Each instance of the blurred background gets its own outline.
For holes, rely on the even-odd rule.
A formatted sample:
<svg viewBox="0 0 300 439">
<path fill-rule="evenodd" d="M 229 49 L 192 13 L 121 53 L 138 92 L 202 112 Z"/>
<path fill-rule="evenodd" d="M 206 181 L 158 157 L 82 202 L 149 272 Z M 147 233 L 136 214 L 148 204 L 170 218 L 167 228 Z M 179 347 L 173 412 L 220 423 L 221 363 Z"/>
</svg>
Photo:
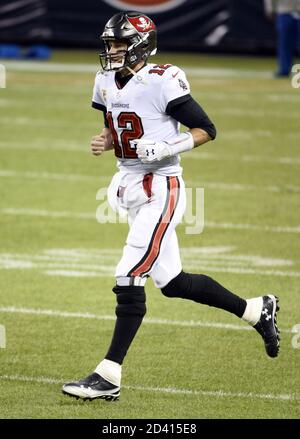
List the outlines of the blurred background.
<svg viewBox="0 0 300 439">
<path fill-rule="evenodd" d="M 120 10 L 138 10 L 150 15 L 158 27 L 159 50 L 249 53 L 255 54 L 260 53 L 267 54 L 274 53 L 276 43 L 273 23 L 267 19 L 264 10 L 264 0 L 157 0 L 153 1 L 141 0 L 86 0 L 82 1 L 66 0 L 0 0 L 0 43 L 16 43 L 26 45 L 38 44 L 42 43 L 57 47 L 74 47 L 89 48 L 98 46 L 98 37 L 108 19 Z"/>
</svg>

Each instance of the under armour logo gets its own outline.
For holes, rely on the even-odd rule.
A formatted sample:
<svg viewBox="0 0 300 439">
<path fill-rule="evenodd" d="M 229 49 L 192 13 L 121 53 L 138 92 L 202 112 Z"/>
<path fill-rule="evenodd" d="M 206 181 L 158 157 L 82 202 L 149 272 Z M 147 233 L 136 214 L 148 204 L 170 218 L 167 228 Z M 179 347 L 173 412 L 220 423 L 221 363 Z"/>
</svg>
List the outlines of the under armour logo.
<svg viewBox="0 0 300 439">
<path fill-rule="evenodd" d="M 265 318 L 267 321 L 271 319 L 271 314 L 268 313 L 268 309 L 266 308 L 262 311 L 262 315 L 263 315 L 267 316 Z"/>
<path fill-rule="evenodd" d="M 150 154 L 151 151 L 151 153 L 153 156 L 155 153 L 154 149 L 152 149 L 150 152 L 148 149 L 146 151 L 146 155 L 149 156 Z"/>
</svg>

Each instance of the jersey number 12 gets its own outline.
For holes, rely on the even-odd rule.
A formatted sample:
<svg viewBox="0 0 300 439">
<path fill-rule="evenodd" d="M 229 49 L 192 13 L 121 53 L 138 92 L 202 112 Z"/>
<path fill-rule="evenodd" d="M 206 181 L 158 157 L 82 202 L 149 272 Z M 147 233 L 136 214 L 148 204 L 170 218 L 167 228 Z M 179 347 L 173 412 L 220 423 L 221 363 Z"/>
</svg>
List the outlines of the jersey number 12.
<svg viewBox="0 0 300 439">
<path fill-rule="evenodd" d="M 136 149 L 131 143 L 132 140 L 141 138 L 143 136 L 144 132 L 141 119 L 135 112 L 121 112 L 117 119 L 118 128 L 122 130 L 120 137 L 121 142 L 119 141 L 117 132 L 114 126 L 114 122 L 113 120 L 112 113 L 108 111 L 107 116 L 108 123 L 111 131 L 114 143 L 115 151 L 115 155 L 120 158 L 137 158 Z"/>
</svg>

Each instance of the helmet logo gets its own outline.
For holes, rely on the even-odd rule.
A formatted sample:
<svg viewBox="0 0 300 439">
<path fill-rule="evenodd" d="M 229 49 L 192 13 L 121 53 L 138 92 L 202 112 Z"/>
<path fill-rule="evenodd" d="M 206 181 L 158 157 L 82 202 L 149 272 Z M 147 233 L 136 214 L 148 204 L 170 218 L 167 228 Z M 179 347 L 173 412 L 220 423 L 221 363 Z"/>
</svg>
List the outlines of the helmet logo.
<svg viewBox="0 0 300 439">
<path fill-rule="evenodd" d="M 148 32 L 151 30 L 155 30 L 155 26 L 153 22 L 147 17 L 143 16 L 139 16 L 141 17 L 128 17 L 128 19 L 133 26 L 134 26 L 136 30 L 143 33 L 144 32 Z"/>
<path fill-rule="evenodd" d="M 145 17 L 141 17 L 140 16 L 139 21 L 141 23 L 137 24 L 137 27 L 143 31 L 147 30 L 150 24 L 151 23 L 144 18 Z"/>
</svg>

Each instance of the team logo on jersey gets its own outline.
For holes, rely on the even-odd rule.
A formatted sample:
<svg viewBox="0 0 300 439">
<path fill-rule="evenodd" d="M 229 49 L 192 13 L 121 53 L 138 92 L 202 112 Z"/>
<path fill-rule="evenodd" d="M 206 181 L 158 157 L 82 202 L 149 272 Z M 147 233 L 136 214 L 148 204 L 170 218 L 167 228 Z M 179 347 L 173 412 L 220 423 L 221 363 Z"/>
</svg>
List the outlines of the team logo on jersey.
<svg viewBox="0 0 300 439">
<path fill-rule="evenodd" d="M 188 88 L 184 81 L 182 79 L 178 79 L 179 84 L 181 88 L 185 91 L 186 90 L 188 90 Z"/>
<path fill-rule="evenodd" d="M 163 12 L 175 8 L 180 5 L 186 2 L 188 0 L 103 0 L 107 3 L 118 9 L 125 10 L 135 10 L 143 12 Z"/>
<path fill-rule="evenodd" d="M 155 27 L 154 23 L 144 16 L 139 16 L 141 17 L 134 17 L 132 18 L 128 17 L 128 19 L 133 26 L 140 32 L 148 32 L 155 29 Z"/>
</svg>

